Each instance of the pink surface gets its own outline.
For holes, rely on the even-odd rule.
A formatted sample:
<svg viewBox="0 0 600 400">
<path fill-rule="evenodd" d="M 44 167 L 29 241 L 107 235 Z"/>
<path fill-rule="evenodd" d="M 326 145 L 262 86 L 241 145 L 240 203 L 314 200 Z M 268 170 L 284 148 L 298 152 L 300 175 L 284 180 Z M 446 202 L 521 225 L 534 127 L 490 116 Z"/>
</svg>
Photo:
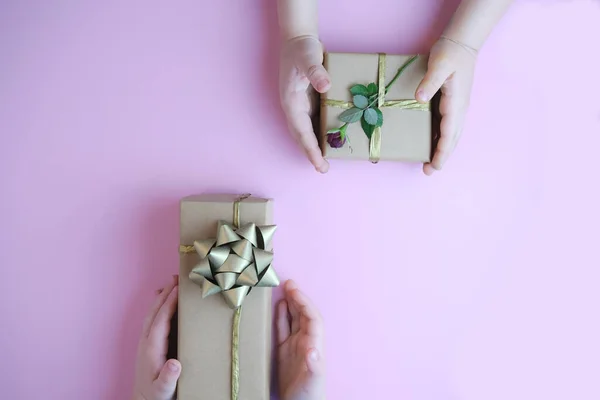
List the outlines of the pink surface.
<svg viewBox="0 0 600 400">
<path fill-rule="evenodd" d="M 317 175 L 287 135 L 276 97 L 277 24 L 274 1 L 119 1 L 2 1 L 0 5 L 0 313 L 0 397 L 8 399 L 126 399 L 131 390 L 135 348 L 141 322 L 154 292 L 177 267 L 178 198 L 201 191 L 248 192 L 276 198 L 277 268 L 283 278 L 295 278 L 321 309 L 327 322 L 329 399 L 493 400 L 520 399 L 600 399 L 600 355 L 598 227 L 600 223 L 597 152 L 600 147 L 600 59 L 595 51 L 600 35 L 600 4 L 596 1 L 518 1 L 482 50 L 468 121 L 462 142 L 444 172 L 427 179 L 415 165 L 333 162 L 329 175 Z M 377 0 L 383 12 L 358 0 L 321 0 L 321 30 L 328 49 L 338 51 L 424 52 L 441 30 L 457 1 Z"/>
</svg>

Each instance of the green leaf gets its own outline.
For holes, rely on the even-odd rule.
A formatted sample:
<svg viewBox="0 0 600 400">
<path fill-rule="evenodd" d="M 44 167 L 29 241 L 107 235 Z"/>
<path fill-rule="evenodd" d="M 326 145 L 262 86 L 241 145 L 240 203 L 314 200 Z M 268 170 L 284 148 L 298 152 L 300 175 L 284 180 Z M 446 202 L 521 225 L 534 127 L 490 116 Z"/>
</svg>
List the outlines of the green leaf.
<svg viewBox="0 0 600 400">
<path fill-rule="evenodd" d="M 356 108 L 357 107 L 363 109 L 367 107 L 369 104 L 368 98 L 362 95 L 355 95 L 353 98 L 353 102 Z"/>
<path fill-rule="evenodd" d="M 338 118 L 342 121 L 347 123 L 351 123 L 358 122 L 361 118 L 363 115 L 363 110 L 355 107 L 345 110 Z"/>
<path fill-rule="evenodd" d="M 339 132 L 340 132 L 340 128 L 335 128 L 333 129 L 329 130 L 328 129 L 327 134 L 333 134 Z"/>
<path fill-rule="evenodd" d="M 378 86 L 374 83 L 370 83 L 367 87 L 368 95 L 370 96 L 374 95 L 378 93 Z"/>
<path fill-rule="evenodd" d="M 376 127 L 367 123 L 363 117 L 361 120 L 361 126 L 364 132 L 368 138 L 370 140 L 373 133 Z"/>
<path fill-rule="evenodd" d="M 380 109 L 378 108 L 374 108 L 374 109 L 377 114 L 377 121 L 375 125 L 375 126 L 380 127 L 383 125 L 383 115 Z"/>
<path fill-rule="evenodd" d="M 353 95 L 359 95 L 368 96 L 369 94 L 369 92 L 366 86 L 358 84 L 353 86 L 350 89 L 350 93 Z"/>
<path fill-rule="evenodd" d="M 377 112 L 373 109 L 368 109 L 364 111 L 364 120 L 370 125 L 376 126 L 376 125 L 378 121 L 378 116 Z"/>
</svg>

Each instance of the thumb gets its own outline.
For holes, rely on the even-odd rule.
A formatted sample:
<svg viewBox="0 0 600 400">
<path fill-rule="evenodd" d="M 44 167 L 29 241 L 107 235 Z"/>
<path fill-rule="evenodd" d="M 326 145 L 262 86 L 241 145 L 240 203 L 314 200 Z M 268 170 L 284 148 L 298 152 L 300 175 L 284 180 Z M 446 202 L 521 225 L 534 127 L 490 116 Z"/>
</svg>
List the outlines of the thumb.
<svg viewBox="0 0 600 400">
<path fill-rule="evenodd" d="M 316 375 L 320 375 L 324 374 L 324 361 L 320 353 L 314 347 L 307 352 L 306 357 L 306 361 L 309 372 Z"/>
<path fill-rule="evenodd" d="M 439 61 L 433 57 L 429 62 L 427 73 L 417 88 L 415 96 L 416 100 L 422 103 L 425 103 L 431 100 L 454 71 L 449 63 L 445 61 Z"/>
<path fill-rule="evenodd" d="M 154 387 L 160 399 L 170 399 L 174 396 L 178 380 L 181 372 L 181 365 L 178 360 L 171 359 L 165 363 L 160 372 L 158 378 L 154 382 Z"/>
<path fill-rule="evenodd" d="M 318 93 L 323 93 L 330 89 L 331 81 L 330 77 L 323 65 L 323 48 L 320 42 L 316 39 L 306 39 L 307 43 L 297 53 L 295 63 L 300 72 L 307 77 L 311 84 Z"/>
</svg>

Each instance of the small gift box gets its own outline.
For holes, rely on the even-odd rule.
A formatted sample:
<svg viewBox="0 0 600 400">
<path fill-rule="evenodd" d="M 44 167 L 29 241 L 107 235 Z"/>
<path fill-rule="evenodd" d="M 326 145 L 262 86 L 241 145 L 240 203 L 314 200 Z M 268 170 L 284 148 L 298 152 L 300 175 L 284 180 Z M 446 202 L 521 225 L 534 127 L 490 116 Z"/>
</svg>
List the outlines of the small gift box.
<svg viewBox="0 0 600 400">
<path fill-rule="evenodd" d="M 329 91 L 321 95 L 321 114 L 320 145 L 325 158 L 368 160 L 375 162 L 386 160 L 413 162 L 429 162 L 432 155 L 432 116 L 430 103 L 420 104 L 415 99 L 415 92 L 427 69 L 426 57 L 376 54 L 326 53 L 324 63 L 332 79 L 332 85 Z"/>
<path fill-rule="evenodd" d="M 182 372 L 178 386 L 178 400 L 268 400 L 270 396 L 270 376 L 272 311 L 271 288 L 280 284 L 272 265 L 271 240 L 276 228 L 272 223 L 272 200 L 247 196 L 223 195 L 200 195 L 183 198 L 180 205 L 180 274 L 178 316 L 178 357 L 182 365 Z"/>
</svg>

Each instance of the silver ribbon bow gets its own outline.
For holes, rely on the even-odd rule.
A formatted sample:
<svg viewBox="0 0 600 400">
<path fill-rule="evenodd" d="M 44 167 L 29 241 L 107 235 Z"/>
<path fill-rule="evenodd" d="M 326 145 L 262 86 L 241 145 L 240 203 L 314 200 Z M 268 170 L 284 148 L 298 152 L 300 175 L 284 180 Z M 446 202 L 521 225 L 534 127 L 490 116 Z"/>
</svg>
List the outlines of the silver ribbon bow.
<svg viewBox="0 0 600 400">
<path fill-rule="evenodd" d="M 276 230 L 276 225 L 257 226 L 252 222 L 237 228 L 224 221 L 219 221 L 216 239 L 209 239 L 194 242 L 194 247 L 201 260 L 192 270 L 189 275 L 190 280 L 202 286 L 202 298 L 218 293 L 222 293 L 227 304 L 234 309 L 239 308 L 253 287 L 275 287 L 279 285 L 280 281 L 271 264 L 273 259 L 273 253 L 267 250 Z"/>
</svg>

